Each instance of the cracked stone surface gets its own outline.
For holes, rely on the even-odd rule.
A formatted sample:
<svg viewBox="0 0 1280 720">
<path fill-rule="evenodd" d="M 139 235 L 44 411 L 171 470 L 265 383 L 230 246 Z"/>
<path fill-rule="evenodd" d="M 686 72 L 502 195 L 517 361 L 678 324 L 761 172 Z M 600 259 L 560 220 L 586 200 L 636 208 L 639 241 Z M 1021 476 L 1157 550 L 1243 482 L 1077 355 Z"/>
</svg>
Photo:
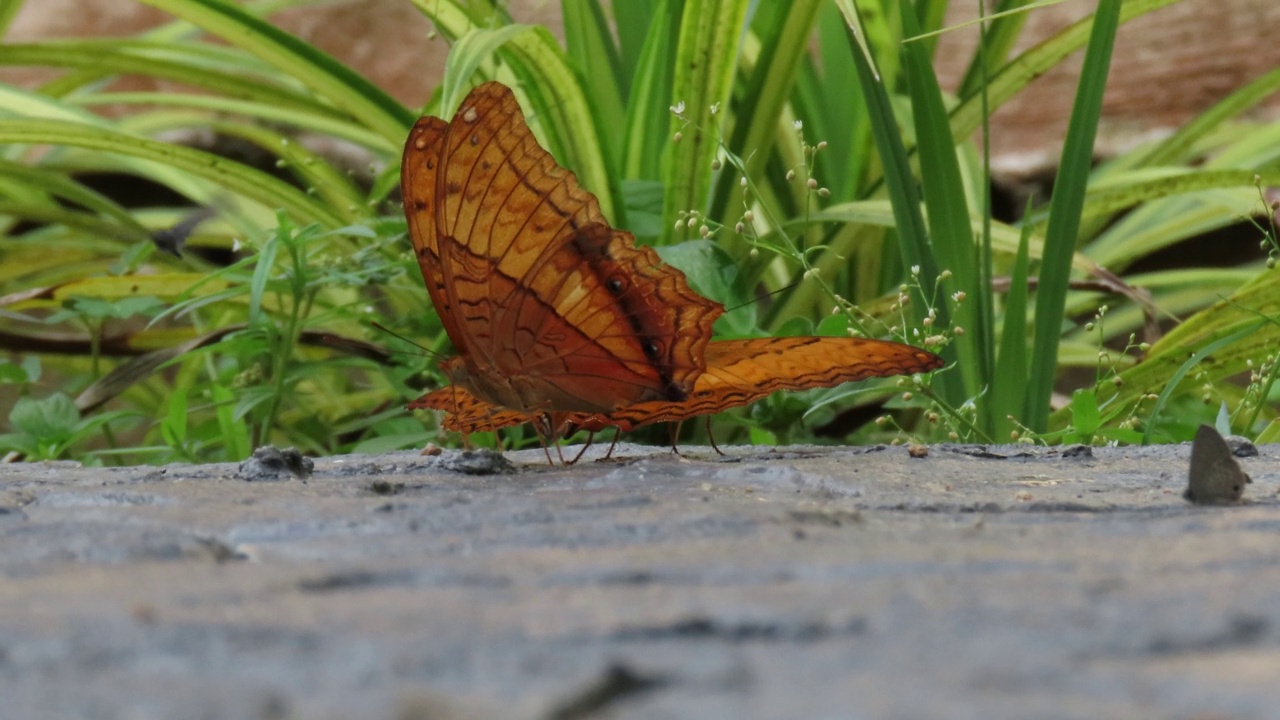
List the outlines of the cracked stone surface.
<svg viewBox="0 0 1280 720">
<path fill-rule="evenodd" d="M 665 450 L 628 446 L 613 460 L 548 467 L 540 451 L 507 454 L 510 464 L 482 455 L 401 453 L 316 459 L 310 477 L 239 474 L 236 464 L 96 469 L 61 463 L 0 466 L 0 716 L 19 718 L 328 718 L 572 720 L 578 718 L 1272 718 L 1280 716 L 1280 449 L 1268 445 L 1241 464 L 1254 477 L 1242 506 L 1194 507 L 1183 501 L 1189 449 L 1185 446 L 1117 449 L 934 446 L 918 459 L 903 448 L 735 448 L 723 459 L 708 449 Z"/>
</svg>

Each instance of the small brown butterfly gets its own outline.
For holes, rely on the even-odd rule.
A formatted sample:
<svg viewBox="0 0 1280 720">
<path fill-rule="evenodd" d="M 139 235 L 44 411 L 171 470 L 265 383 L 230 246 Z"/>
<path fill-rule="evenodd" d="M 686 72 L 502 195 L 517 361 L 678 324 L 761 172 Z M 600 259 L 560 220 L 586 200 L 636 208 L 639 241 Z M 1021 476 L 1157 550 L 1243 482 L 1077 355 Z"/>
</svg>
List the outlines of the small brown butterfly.
<svg viewBox="0 0 1280 720">
<path fill-rule="evenodd" d="M 1195 504 L 1234 504 L 1240 502 L 1246 485 L 1253 481 L 1240 467 L 1223 437 L 1211 426 L 1201 424 L 1192 444 L 1188 487 L 1183 496 L 1188 501 Z"/>
</svg>

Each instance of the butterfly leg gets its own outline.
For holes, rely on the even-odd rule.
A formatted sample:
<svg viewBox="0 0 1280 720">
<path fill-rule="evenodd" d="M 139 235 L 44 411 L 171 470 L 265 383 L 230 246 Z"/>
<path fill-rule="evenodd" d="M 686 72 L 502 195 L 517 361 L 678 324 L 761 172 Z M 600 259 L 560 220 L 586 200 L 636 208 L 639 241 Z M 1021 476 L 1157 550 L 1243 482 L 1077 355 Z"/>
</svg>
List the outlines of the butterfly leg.
<svg viewBox="0 0 1280 720">
<path fill-rule="evenodd" d="M 670 429 L 670 439 L 673 453 L 679 456 L 683 457 L 678 448 L 678 436 L 683 422 L 682 420 L 669 424 Z"/>
<path fill-rule="evenodd" d="M 541 446 L 548 460 L 548 464 L 554 466 L 555 464 L 550 454 L 548 446 L 548 442 L 554 442 L 557 450 L 557 454 L 560 458 L 561 463 L 564 464 L 564 459 L 561 453 L 559 443 L 554 440 L 555 437 L 550 428 L 552 426 L 550 417 L 545 413 L 538 413 L 531 422 L 534 428 Z"/>
<path fill-rule="evenodd" d="M 550 466 L 554 466 L 555 463 L 551 456 L 545 439 L 541 433 L 538 433 L 538 439 Z M 561 461 L 563 462 L 563 457 L 561 457 Z M 558 444 L 557 449 L 559 453 Z"/>
<path fill-rule="evenodd" d="M 587 440 L 579 452 L 575 455 L 573 459 L 567 463 L 569 465 L 575 465 L 591 445 L 593 441 L 595 433 L 589 431 Z"/>
<path fill-rule="evenodd" d="M 615 427 L 615 434 L 613 439 L 604 459 L 606 460 L 610 459 L 620 437 L 621 432 L 620 428 Z"/>
<path fill-rule="evenodd" d="M 715 451 L 721 456 L 727 455 L 719 448 L 714 439 L 711 424 L 711 416 L 706 416 L 705 420 L 706 422 L 706 429 L 709 442 Z"/>
</svg>

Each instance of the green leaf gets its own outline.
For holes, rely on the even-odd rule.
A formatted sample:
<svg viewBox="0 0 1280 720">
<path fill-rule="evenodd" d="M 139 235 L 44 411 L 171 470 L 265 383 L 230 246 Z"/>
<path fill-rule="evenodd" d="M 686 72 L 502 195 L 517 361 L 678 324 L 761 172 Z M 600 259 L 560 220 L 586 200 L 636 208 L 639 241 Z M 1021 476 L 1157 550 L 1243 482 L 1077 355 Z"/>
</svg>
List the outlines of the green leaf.
<svg viewBox="0 0 1280 720">
<path fill-rule="evenodd" d="M 19 364 L 10 361 L 6 359 L 0 359 L 0 384 L 18 384 L 30 382 L 30 377 L 27 371 Z"/>
<path fill-rule="evenodd" d="M 661 183 L 653 180 L 630 179 L 621 181 L 621 195 L 624 201 L 625 213 L 628 223 L 628 229 L 637 237 L 656 237 L 662 234 L 663 210 L 662 206 L 664 193 Z"/>
<path fill-rule="evenodd" d="M 657 251 L 662 260 L 681 270 L 686 276 L 691 287 L 699 294 L 727 306 L 728 311 L 718 319 L 715 325 L 716 335 L 724 337 L 749 337 L 757 335 L 757 304 L 748 300 L 738 266 L 722 248 L 710 240 L 692 240 L 674 245 L 657 247 Z"/>
<path fill-rule="evenodd" d="M 8 433 L 4 434 L 0 434 L 0 451 L 5 453 L 14 452 L 27 457 L 34 457 L 38 455 L 40 447 L 38 441 L 30 435 L 23 433 Z"/>
<path fill-rule="evenodd" d="M 1073 428 L 1079 437 L 1079 442 L 1089 443 L 1101 426 L 1101 416 L 1096 395 L 1092 388 L 1082 388 L 1075 391 L 1072 396 L 1071 407 Z"/>
<path fill-rule="evenodd" d="M 256 326 L 262 317 L 261 311 L 263 298 L 275 268 L 275 260 L 282 244 L 287 243 L 288 239 L 294 228 L 288 224 L 287 219 L 282 216 L 274 234 L 262 247 L 258 254 L 250 287 L 249 323 Z"/>
<path fill-rule="evenodd" d="M 184 447 L 187 437 L 188 415 L 187 393 L 185 389 L 177 388 L 169 394 L 168 413 L 160 429 L 166 443 L 172 448 L 179 449 Z"/>
<path fill-rule="evenodd" d="M 45 445 L 56 443 L 72 436 L 79 422 L 79 414 L 72 400 L 63 393 L 57 392 L 39 400 L 26 397 L 20 398 L 15 404 L 10 413 L 9 420 L 12 427 L 38 440 Z"/>
<path fill-rule="evenodd" d="M 1025 424 L 1034 431 L 1043 432 L 1047 427 L 1049 404 L 1055 378 L 1066 294 L 1088 178 L 1091 170 L 1092 155 L 1121 7 L 1120 0 L 1100 0 L 1097 9 L 1063 149 L 1053 193 L 1035 304 L 1034 340 L 1028 389 L 1024 411 Z"/>
</svg>

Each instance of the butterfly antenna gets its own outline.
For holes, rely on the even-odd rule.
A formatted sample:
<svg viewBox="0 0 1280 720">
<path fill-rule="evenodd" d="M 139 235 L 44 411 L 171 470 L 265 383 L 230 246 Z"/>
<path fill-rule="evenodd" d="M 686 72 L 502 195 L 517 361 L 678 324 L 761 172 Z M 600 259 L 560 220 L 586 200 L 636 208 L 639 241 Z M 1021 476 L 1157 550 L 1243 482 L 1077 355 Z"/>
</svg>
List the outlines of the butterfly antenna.
<svg viewBox="0 0 1280 720">
<path fill-rule="evenodd" d="M 182 257 L 182 250 L 187 240 L 193 233 L 196 228 L 205 221 L 217 215 L 218 210 L 214 208 L 205 206 L 197 209 L 170 227 L 152 232 L 151 238 L 156 247 L 178 258 Z"/>
<path fill-rule="evenodd" d="M 444 356 L 440 353 L 431 349 L 421 345 L 413 340 L 406 337 L 389 329 L 375 321 L 371 321 L 370 325 L 374 328 L 382 332 L 392 336 L 418 349 L 422 353 L 417 357 L 431 357 L 438 361 L 444 360 Z M 401 353 L 404 351 L 393 351 L 392 352 Z"/>
<path fill-rule="evenodd" d="M 800 281 L 797 280 L 775 290 L 769 291 L 750 300 L 733 307 L 726 308 L 725 312 L 728 313 L 746 307 L 759 304 L 765 299 L 778 295 L 799 285 Z"/>
</svg>

